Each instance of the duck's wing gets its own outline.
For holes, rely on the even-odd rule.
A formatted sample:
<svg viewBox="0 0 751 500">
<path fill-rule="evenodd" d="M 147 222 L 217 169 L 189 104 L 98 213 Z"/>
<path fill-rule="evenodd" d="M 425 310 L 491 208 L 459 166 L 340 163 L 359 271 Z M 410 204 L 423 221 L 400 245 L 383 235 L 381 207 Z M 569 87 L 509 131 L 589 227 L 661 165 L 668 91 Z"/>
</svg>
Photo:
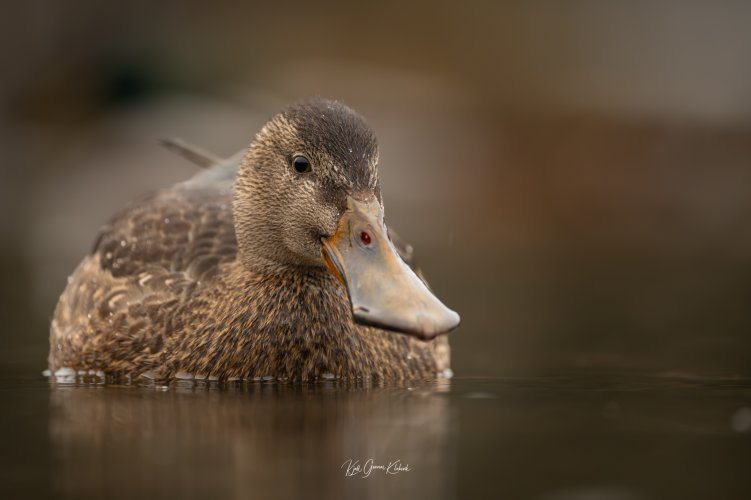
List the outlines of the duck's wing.
<svg viewBox="0 0 751 500">
<path fill-rule="evenodd" d="M 242 152 L 226 159 L 220 159 L 212 154 L 177 139 L 162 142 L 168 148 L 204 167 L 202 171 L 185 182 L 142 198 L 132 203 L 101 228 L 90 257 L 97 259 L 103 273 L 114 278 L 138 278 L 140 284 L 147 282 L 146 277 L 163 277 L 171 282 L 197 282 L 210 276 L 221 263 L 234 260 L 237 250 L 232 214 L 232 184 L 242 157 Z"/>
<path fill-rule="evenodd" d="M 147 197 L 127 208 L 102 227 L 92 251 L 81 263 L 70 278 L 57 306 L 51 328 L 50 367 L 94 368 L 112 372 L 136 372 L 148 369 L 169 337 L 181 334 L 182 328 L 174 323 L 172 311 L 189 303 L 197 287 L 216 273 L 220 264 L 235 260 L 237 247 L 232 219 L 231 191 L 215 187 L 193 188 L 182 185 Z"/>
<path fill-rule="evenodd" d="M 188 279 L 198 280 L 205 278 L 205 274 L 213 272 L 220 263 L 234 260 L 237 250 L 237 244 L 233 227 L 230 190 L 213 188 L 191 189 L 182 186 L 164 191 L 133 204 L 114 218 L 102 228 L 91 254 L 98 257 L 103 271 L 109 272 L 114 278 L 140 275 L 145 269 L 159 269 L 169 273 L 184 273 Z"/>
</svg>

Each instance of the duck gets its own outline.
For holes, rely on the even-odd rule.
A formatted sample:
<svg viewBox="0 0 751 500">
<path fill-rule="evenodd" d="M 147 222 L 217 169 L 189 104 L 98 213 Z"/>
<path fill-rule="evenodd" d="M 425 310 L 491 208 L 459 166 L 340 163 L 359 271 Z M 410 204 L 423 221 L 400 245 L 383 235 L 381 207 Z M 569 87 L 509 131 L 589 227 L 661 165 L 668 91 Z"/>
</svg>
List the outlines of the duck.
<svg viewBox="0 0 751 500">
<path fill-rule="evenodd" d="M 51 322 L 48 367 L 53 374 L 60 370 L 93 371 L 111 376 L 146 377 L 154 379 L 263 380 L 311 381 L 320 379 L 375 380 L 431 379 L 450 372 L 450 349 L 446 333 L 459 326 L 460 316 L 437 298 L 414 261 L 413 249 L 386 226 L 378 172 L 379 152 L 375 132 L 361 115 L 339 101 L 314 97 L 288 105 L 259 129 L 248 149 L 225 161 L 173 141 L 171 145 L 205 168 L 189 179 L 136 200 L 102 226 L 91 251 L 75 269 L 59 299 Z"/>
</svg>

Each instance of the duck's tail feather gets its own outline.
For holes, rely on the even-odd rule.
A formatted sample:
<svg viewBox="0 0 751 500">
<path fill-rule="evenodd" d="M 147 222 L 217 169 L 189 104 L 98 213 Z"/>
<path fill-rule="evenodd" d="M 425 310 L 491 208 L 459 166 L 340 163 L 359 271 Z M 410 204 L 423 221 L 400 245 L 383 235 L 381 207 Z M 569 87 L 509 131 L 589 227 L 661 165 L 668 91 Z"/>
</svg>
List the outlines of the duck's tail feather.
<svg viewBox="0 0 751 500">
<path fill-rule="evenodd" d="M 179 138 L 169 138 L 167 139 L 162 139 L 158 142 L 168 150 L 184 158 L 202 168 L 209 168 L 223 162 L 224 160 L 209 152 L 199 147 L 189 143 Z"/>
</svg>

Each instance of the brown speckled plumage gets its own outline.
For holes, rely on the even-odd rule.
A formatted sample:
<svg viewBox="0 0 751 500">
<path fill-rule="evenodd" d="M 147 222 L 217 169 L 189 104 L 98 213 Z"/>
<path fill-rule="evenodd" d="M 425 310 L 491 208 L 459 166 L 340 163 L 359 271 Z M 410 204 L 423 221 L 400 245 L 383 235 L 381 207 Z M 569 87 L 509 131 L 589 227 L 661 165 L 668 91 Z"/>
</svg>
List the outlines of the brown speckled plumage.
<svg viewBox="0 0 751 500">
<path fill-rule="evenodd" d="M 380 200 L 376 166 L 378 155 L 374 136 L 360 116 L 339 103 L 317 99 L 292 106 L 265 125 L 247 152 L 232 183 L 233 169 L 225 167 L 228 173 L 205 171 L 192 179 L 136 202 L 103 227 L 93 250 L 75 270 L 57 306 L 51 327 L 49 365 L 53 371 L 61 367 L 134 375 L 150 372 L 158 378 L 170 378 L 181 373 L 224 379 L 270 377 L 293 380 L 309 380 L 330 374 L 346 378 L 403 379 L 433 377 L 449 366 L 449 347 L 445 335 L 427 343 L 412 337 L 354 323 L 345 287 L 322 265 L 319 238 L 334 231 L 347 192 L 370 192 Z M 298 177 L 289 166 L 290 157 L 304 151 L 316 168 L 314 176 Z"/>
</svg>

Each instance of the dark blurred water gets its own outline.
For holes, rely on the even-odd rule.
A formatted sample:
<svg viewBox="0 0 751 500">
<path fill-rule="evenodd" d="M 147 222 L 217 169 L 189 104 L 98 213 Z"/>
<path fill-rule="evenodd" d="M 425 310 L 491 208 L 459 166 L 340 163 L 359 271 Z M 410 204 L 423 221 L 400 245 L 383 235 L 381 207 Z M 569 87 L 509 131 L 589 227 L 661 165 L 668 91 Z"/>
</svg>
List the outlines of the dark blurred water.
<svg viewBox="0 0 751 500">
<path fill-rule="evenodd" d="M 328 382 L 299 385 L 272 384 L 137 386 L 52 383 L 31 373 L 23 378 L 4 378 L 0 383 L 4 409 L 0 421 L 4 431 L 1 498 L 398 498 L 629 499 L 748 498 L 751 493 L 751 380 L 653 376 L 609 377 L 589 375 L 570 377 L 467 379 L 369 387 Z M 391 475 L 377 467 L 397 462 L 409 469 Z"/>
</svg>

